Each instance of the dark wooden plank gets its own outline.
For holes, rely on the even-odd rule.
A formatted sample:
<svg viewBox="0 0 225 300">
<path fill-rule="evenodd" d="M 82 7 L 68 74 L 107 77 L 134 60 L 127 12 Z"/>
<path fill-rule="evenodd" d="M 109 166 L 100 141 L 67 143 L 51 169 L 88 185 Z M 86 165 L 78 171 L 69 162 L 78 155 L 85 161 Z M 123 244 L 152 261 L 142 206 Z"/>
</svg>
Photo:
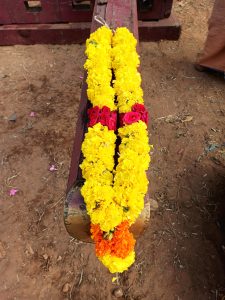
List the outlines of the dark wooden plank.
<svg viewBox="0 0 225 300">
<path fill-rule="evenodd" d="M 90 3 L 91 1 L 90 9 L 83 10 L 82 8 L 80 9 L 79 10 L 79 6 L 73 7 L 72 2 L 73 4 L 72 0 L 57 0 L 59 1 L 60 17 L 60 22 L 85 22 L 91 22 L 92 20 L 93 11 L 95 2 L 95 0 L 91 0 Z M 81 5 L 82 1 L 80 4 Z"/>
<path fill-rule="evenodd" d="M 142 1 L 138 1 L 138 18 L 139 20 L 143 20 L 150 21 L 163 19 L 169 17 L 171 13 L 172 8 L 173 0 L 160 0 L 154 1 L 154 0 L 149 3 L 151 4 L 149 8 L 147 7 L 145 3 L 148 3 L 148 1 L 145 1 L 141 6 L 140 2 Z"/>
<path fill-rule="evenodd" d="M 18 44 L 28 45 L 37 44 L 65 44 L 84 43 L 88 37 L 90 33 L 90 23 L 72 23 L 68 24 L 32 24 L 8 25 L 4 25 L 0 26 L 0 45 L 4 45 L 6 46 Z"/>
<path fill-rule="evenodd" d="M 181 26 L 177 19 L 172 15 L 169 18 L 157 21 L 139 21 L 139 31 L 140 41 L 145 41 L 147 42 L 151 41 L 170 40 L 178 40 L 180 36 L 181 32 Z"/>
<path fill-rule="evenodd" d="M 93 12 L 94 0 L 91 0 L 91 5 L 90 9 L 86 10 L 80 9 L 79 6 L 75 7 L 72 4 L 72 0 L 41 0 L 41 9 L 30 9 L 25 0 L 16 0 L 12 1 L 4 0 L 0 0 L 0 24 L 35 24 L 48 23 L 46 24 L 65 23 L 87 22 L 91 22 Z"/>
<path fill-rule="evenodd" d="M 12 1 L 4 0 L 0 0 L 1 13 L 3 13 L 3 10 L 7 12 L 10 17 L 10 20 L 3 20 L 7 22 L 2 22 L 0 21 L 1 24 L 24 24 L 29 23 L 27 24 L 42 23 L 55 23 L 59 22 L 59 14 L 58 1 L 54 1 L 50 0 L 41 1 L 41 10 L 36 12 L 34 12 L 28 9 L 27 8 L 25 4 L 25 0 L 16 0 Z"/>
<path fill-rule="evenodd" d="M 90 220 L 87 214 L 83 198 L 80 192 L 80 187 L 82 184 L 82 175 L 79 166 L 82 160 L 81 148 L 86 128 L 86 112 L 88 104 L 87 93 L 87 87 L 86 80 L 87 74 L 85 73 L 83 82 L 82 87 L 81 98 L 78 113 L 78 117 L 76 125 L 76 129 L 72 153 L 70 169 L 68 180 L 67 189 L 67 193 L 64 206 L 64 220 L 65 226 L 69 234 L 73 237 L 86 242 L 92 242 L 90 235 Z M 91 32 L 95 31 L 101 25 L 94 20 L 94 16 L 98 15 L 105 19 L 106 5 L 97 5 L 97 1 L 95 4 L 91 28 Z"/>
<path fill-rule="evenodd" d="M 62 24 L 35 24 L 6 25 L 0 26 L 0 45 L 4 45 L 6 46 L 18 44 L 28 45 L 37 44 L 65 44 L 84 43 L 89 36 L 90 32 L 91 23 L 87 22 L 86 23 Z M 172 16 L 170 18 L 163 20 L 153 22 L 143 21 L 145 22 L 139 21 L 139 31 L 140 41 L 144 41 L 149 42 L 149 41 L 170 40 L 178 40 L 180 36 L 181 31 L 181 27 L 178 21 Z M 135 36 L 139 35 L 135 32 Z"/>
<path fill-rule="evenodd" d="M 67 192 L 71 189 L 73 185 L 76 181 L 80 181 L 82 178 L 81 173 L 79 169 L 79 164 L 81 160 L 81 147 L 83 140 L 85 130 L 86 126 L 86 113 L 88 101 L 87 100 L 87 87 L 86 80 L 87 76 L 85 72 L 82 87 L 81 98 L 78 113 L 78 119 L 76 125 L 76 130 L 73 147 L 72 154 L 71 163 L 68 182 L 67 187 Z M 100 6 L 96 3 L 94 11 L 94 15 L 99 15 L 105 18 L 106 5 L 102 5 Z M 101 24 L 97 23 L 94 19 L 94 17 L 93 18 L 91 28 L 91 32 L 95 31 L 95 30 L 101 26 Z"/>
</svg>

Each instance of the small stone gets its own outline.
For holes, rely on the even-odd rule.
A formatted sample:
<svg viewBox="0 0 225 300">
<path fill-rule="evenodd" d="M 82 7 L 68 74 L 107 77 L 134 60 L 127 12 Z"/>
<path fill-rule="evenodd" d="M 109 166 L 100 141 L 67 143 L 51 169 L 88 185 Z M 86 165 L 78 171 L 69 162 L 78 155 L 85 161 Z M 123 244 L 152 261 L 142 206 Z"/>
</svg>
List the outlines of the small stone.
<svg viewBox="0 0 225 300">
<path fill-rule="evenodd" d="M 8 75 L 1 73 L 0 74 L 0 79 L 4 79 L 4 78 L 8 77 Z"/>
<path fill-rule="evenodd" d="M 28 244 L 26 248 L 27 248 L 27 252 L 32 255 L 34 255 L 34 251 L 30 245 Z"/>
<path fill-rule="evenodd" d="M 187 208 L 191 208 L 193 206 L 191 202 L 187 201 L 184 202 L 184 207 Z"/>
<path fill-rule="evenodd" d="M 17 120 L 17 116 L 16 113 L 14 113 L 8 117 L 8 120 L 12 122 L 15 122 Z"/>
<path fill-rule="evenodd" d="M 150 199 L 150 209 L 153 211 L 157 210 L 159 207 L 158 202 L 156 200 L 152 199 Z"/>
<path fill-rule="evenodd" d="M 123 296 L 123 292 L 121 288 L 116 288 L 115 290 L 114 288 L 113 295 L 117 298 L 119 298 Z"/>
<path fill-rule="evenodd" d="M 0 241 L 0 259 L 2 259 L 6 256 L 6 252 L 4 247 L 2 243 Z"/>
<path fill-rule="evenodd" d="M 71 287 L 72 286 L 68 283 L 65 283 L 62 290 L 64 294 L 65 293 L 68 293 L 70 291 Z"/>
<path fill-rule="evenodd" d="M 180 269 L 184 269 L 184 266 L 180 264 L 180 266 L 179 264 Z"/>
<path fill-rule="evenodd" d="M 48 268 L 49 273 L 50 271 L 51 273 L 53 269 L 50 265 Z"/>
<path fill-rule="evenodd" d="M 62 259 L 62 257 L 60 256 L 58 256 L 57 261 L 61 261 Z"/>
<path fill-rule="evenodd" d="M 49 257 L 48 254 L 44 254 L 43 257 L 46 261 Z"/>
<path fill-rule="evenodd" d="M 168 123 L 175 123 L 177 121 L 178 117 L 173 115 L 169 115 L 165 118 L 165 122 Z"/>
<path fill-rule="evenodd" d="M 193 116 L 188 116 L 183 120 L 181 121 L 183 122 L 189 122 L 193 120 Z"/>
</svg>

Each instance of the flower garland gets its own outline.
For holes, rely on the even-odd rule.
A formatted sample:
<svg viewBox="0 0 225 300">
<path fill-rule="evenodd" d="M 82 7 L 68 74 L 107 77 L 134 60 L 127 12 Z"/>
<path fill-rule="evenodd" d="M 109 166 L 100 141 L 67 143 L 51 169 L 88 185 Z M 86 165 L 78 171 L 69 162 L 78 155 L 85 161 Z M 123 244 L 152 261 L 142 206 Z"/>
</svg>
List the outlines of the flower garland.
<svg viewBox="0 0 225 300">
<path fill-rule="evenodd" d="M 91 234 L 95 244 L 96 254 L 102 263 L 109 269 L 111 273 L 122 272 L 128 268 L 135 260 L 135 254 L 134 250 L 135 240 L 129 229 L 132 223 L 134 223 L 144 207 L 144 198 L 147 191 L 148 181 L 146 174 L 150 160 L 149 153 L 150 149 L 147 131 L 148 114 L 143 104 L 143 92 L 141 88 L 141 76 L 137 69 L 140 63 L 136 48 L 137 41 L 126 28 L 118 28 L 113 35 L 110 29 L 104 26 L 92 33 L 86 44 L 86 51 L 87 59 L 85 66 L 88 74 L 87 79 L 88 87 L 87 91 L 88 97 L 93 107 L 88 110 L 88 129 L 82 147 L 84 159 L 81 165 L 82 173 L 85 182 L 81 190 L 91 221 Z M 118 134 L 120 139 L 118 163 L 115 169 L 115 152 L 117 115 L 116 108 L 120 114 Z M 116 79 L 112 81 L 112 68 Z"/>
<path fill-rule="evenodd" d="M 111 84 L 112 76 L 111 47 L 112 31 L 105 27 L 102 27 L 90 35 L 90 37 L 86 42 L 86 54 L 88 58 L 84 66 L 88 73 L 87 82 L 88 87 L 87 91 L 88 99 L 92 102 L 93 107 L 98 106 L 101 108 L 104 106 L 110 107 L 110 110 L 115 110 L 116 108 L 114 101 L 115 92 Z"/>
<path fill-rule="evenodd" d="M 111 86 L 112 75 L 111 54 L 111 44 L 112 34 L 111 30 L 105 27 L 101 27 L 96 32 L 92 33 L 86 43 L 86 55 L 88 57 L 84 66 L 87 71 L 87 81 L 88 87 L 87 91 L 88 97 L 93 107 L 88 110 L 89 121 L 88 124 L 88 131 L 85 136 L 82 146 L 82 151 L 85 158 L 81 164 L 82 174 L 85 182 L 81 190 L 86 205 L 87 211 L 93 224 L 98 224 L 103 231 L 108 232 L 122 222 L 122 208 L 114 201 L 113 176 L 115 148 L 116 136 L 114 132 L 116 128 L 117 116 L 116 112 L 111 111 L 116 108 L 114 101 L 114 90 Z"/>
</svg>

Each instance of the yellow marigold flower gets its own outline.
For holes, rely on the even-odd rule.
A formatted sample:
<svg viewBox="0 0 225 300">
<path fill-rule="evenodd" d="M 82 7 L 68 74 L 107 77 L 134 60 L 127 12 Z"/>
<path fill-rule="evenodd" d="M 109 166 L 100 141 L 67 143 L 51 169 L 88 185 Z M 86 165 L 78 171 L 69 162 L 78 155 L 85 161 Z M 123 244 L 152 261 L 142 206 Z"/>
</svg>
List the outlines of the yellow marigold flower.
<svg viewBox="0 0 225 300">
<path fill-rule="evenodd" d="M 126 258 L 122 259 L 115 256 L 107 255 L 100 257 L 99 258 L 100 261 L 108 268 L 111 273 L 117 273 L 117 272 L 121 273 L 125 271 L 134 263 L 135 259 L 135 253 L 133 250 Z"/>
<path fill-rule="evenodd" d="M 99 106 L 101 109 L 104 105 L 109 107 L 112 111 L 116 109 L 114 102 L 115 93 L 114 90 L 111 86 L 112 74 L 112 61 L 111 57 L 112 53 L 111 43 L 112 35 L 112 31 L 108 28 L 103 26 L 90 35 L 90 38 L 86 42 L 86 52 L 87 58 L 86 62 L 84 66 L 87 71 L 87 81 L 88 87 L 87 92 L 88 98 L 91 102 L 93 106 Z"/>
<path fill-rule="evenodd" d="M 83 196 L 89 213 L 92 213 L 92 211 L 97 210 L 101 207 L 101 208 L 105 208 L 106 207 L 106 203 L 111 203 L 114 193 L 112 186 L 105 184 L 103 185 L 93 180 L 94 181 L 86 180 L 81 190 L 81 192 Z"/>
<path fill-rule="evenodd" d="M 131 111 L 132 106 L 137 103 L 143 104 L 143 91 L 141 88 L 141 78 L 140 74 L 137 69 L 140 63 L 138 55 L 136 51 L 136 46 L 137 42 L 132 33 L 130 33 L 128 29 L 124 28 L 118 28 L 115 33 L 112 39 L 112 43 L 113 47 L 112 52 L 112 66 L 114 70 L 116 79 L 113 82 L 115 93 L 117 97 L 118 105 L 117 105 L 120 113 L 125 113 Z"/>
<path fill-rule="evenodd" d="M 137 42 L 137 41 L 132 33 L 125 27 L 121 27 L 117 28 L 112 40 L 112 44 L 114 48 L 116 45 L 120 45 L 124 44 L 128 47 L 136 48 Z"/>
<path fill-rule="evenodd" d="M 108 232 L 114 229 L 116 226 L 122 222 L 123 214 L 123 210 L 121 206 L 114 202 L 111 197 L 111 202 L 108 198 L 104 201 L 102 201 L 98 208 L 94 209 L 90 212 L 90 217 L 93 224 L 99 224 L 102 231 Z"/>
<path fill-rule="evenodd" d="M 126 51 L 124 51 L 125 46 L 125 44 L 123 48 L 120 44 L 119 46 L 113 48 L 111 54 L 112 52 L 112 65 L 113 69 L 117 69 L 122 65 L 126 66 L 129 68 L 136 68 L 140 65 L 140 61 L 139 56 L 135 50 L 134 52 L 132 48 L 131 51 L 127 51 L 127 45 L 126 47 Z"/>
<path fill-rule="evenodd" d="M 89 39 L 86 40 L 86 47 L 89 48 L 87 47 L 91 44 L 96 44 L 93 42 L 105 44 L 106 45 L 111 44 L 112 35 L 113 35 L 111 30 L 107 27 L 105 26 L 101 26 L 103 27 L 98 28 L 95 32 L 91 33 Z"/>
<path fill-rule="evenodd" d="M 123 220 L 127 220 L 131 223 L 135 222 L 144 207 L 144 198 L 147 191 L 148 183 L 146 172 L 148 168 L 150 160 L 149 151 L 150 151 L 150 147 L 148 143 L 148 138 L 147 127 L 145 123 L 141 121 L 128 125 L 118 129 L 118 133 L 121 138 L 121 143 L 119 147 L 119 153 L 120 153 L 117 166 L 114 177 L 114 189 L 116 202 L 121 206 L 122 206 L 124 211 Z"/>
</svg>

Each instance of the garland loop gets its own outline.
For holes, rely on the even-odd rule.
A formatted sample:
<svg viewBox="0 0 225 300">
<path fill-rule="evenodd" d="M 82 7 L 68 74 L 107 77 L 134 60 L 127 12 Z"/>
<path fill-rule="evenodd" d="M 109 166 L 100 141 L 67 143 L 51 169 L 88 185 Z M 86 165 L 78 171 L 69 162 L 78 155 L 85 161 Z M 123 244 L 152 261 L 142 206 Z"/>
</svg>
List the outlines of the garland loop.
<svg viewBox="0 0 225 300">
<path fill-rule="evenodd" d="M 91 222 L 91 236 L 95 243 L 96 254 L 100 260 L 112 273 L 125 271 L 135 261 L 135 254 L 134 250 L 135 240 L 132 234 L 129 230 L 131 225 L 135 222 L 144 207 L 144 197 L 147 192 L 148 182 L 146 172 L 150 162 L 147 125 L 148 121 L 148 113 L 143 103 L 143 92 L 141 86 L 141 77 L 138 69 L 140 61 L 136 49 L 137 41 L 127 28 L 118 28 L 114 33 L 104 25 L 90 35 L 86 43 L 86 51 L 87 59 L 84 66 L 87 71 L 88 98 L 92 105 L 88 112 L 88 129 L 82 147 L 84 159 L 81 165 L 82 173 L 85 182 L 81 190 Z M 115 166 L 116 141 L 120 141 L 118 152 L 118 162 Z"/>
</svg>

